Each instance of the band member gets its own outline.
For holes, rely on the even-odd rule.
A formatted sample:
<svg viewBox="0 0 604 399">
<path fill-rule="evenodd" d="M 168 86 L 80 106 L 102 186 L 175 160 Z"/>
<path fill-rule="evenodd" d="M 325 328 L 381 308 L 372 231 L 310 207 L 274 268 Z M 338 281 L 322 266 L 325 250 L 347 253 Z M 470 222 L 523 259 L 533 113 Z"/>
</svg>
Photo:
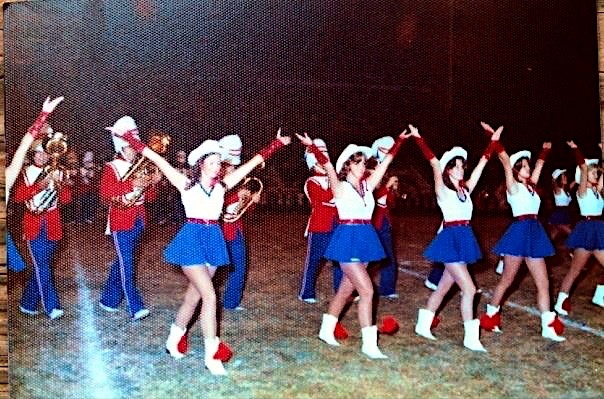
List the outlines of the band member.
<svg viewBox="0 0 604 399">
<path fill-rule="evenodd" d="M 497 151 L 498 142 L 503 126 L 494 132 L 488 125 L 483 123 L 483 128 L 491 133 L 491 141 L 467 181 L 465 179 L 465 171 L 467 167 L 467 151 L 460 147 L 455 147 L 444 153 L 440 160 L 436 158 L 415 127 L 410 126 L 411 133 L 426 159 L 432 165 L 437 202 L 443 214 L 442 228 L 424 251 L 424 256 L 433 262 L 440 262 L 446 266 L 436 289 L 429 297 L 425 308 L 419 309 L 415 332 L 419 335 L 432 340 L 436 340 L 431 331 L 435 314 L 441 305 L 444 297 L 456 283 L 461 291 L 461 314 L 464 326 L 464 346 L 470 350 L 486 352 L 479 339 L 480 324 L 473 314 L 473 306 L 476 289 L 468 270 L 468 265 L 476 262 L 482 255 L 478 244 L 470 224 L 473 210 L 471 195 L 493 151 Z"/>
<path fill-rule="evenodd" d="M 94 157 L 94 153 L 91 151 L 86 151 L 83 156 L 82 161 L 82 166 L 79 171 L 79 184 L 80 208 L 79 223 L 83 223 L 92 224 L 95 218 L 98 205 L 98 194 L 100 178 L 100 168 L 95 164 Z"/>
<path fill-rule="evenodd" d="M 379 295 L 385 298 L 392 299 L 397 299 L 399 296 L 396 292 L 397 273 L 398 269 L 393 245 L 391 216 L 389 210 L 395 207 L 398 194 L 398 176 L 389 176 L 385 184 L 380 184 L 374 193 L 376 200 L 376 206 L 373 214 L 372 221 L 387 256 L 384 262 L 381 263 L 379 271 L 380 275 L 379 291 Z M 394 144 L 394 139 L 389 136 L 385 136 L 376 140 L 372 146 L 373 155 L 380 164 L 383 161 Z"/>
<path fill-rule="evenodd" d="M 51 101 L 49 96 L 43 103 L 42 110 L 38 117 L 34 123 L 23 137 L 10 163 L 5 169 L 5 201 L 8 203 L 12 187 L 17 180 L 28 151 L 32 144 L 36 139 L 40 139 L 46 135 L 48 130 L 48 125 L 45 123 L 49 115 L 65 97 L 59 97 Z M 7 269 L 17 272 L 24 270 L 26 268 L 26 264 L 17 248 L 7 227 L 6 234 L 7 260 Z M 8 225 L 12 225 L 9 221 Z"/>
<path fill-rule="evenodd" d="M 309 201 L 311 208 L 311 212 L 305 232 L 308 239 L 307 251 L 298 299 L 309 304 L 317 304 L 316 293 L 316 283 L 321 263 L 337 222 L 337 212 L 332 191 L 329 184 L 329 179 L 323 166 L 319 164 L 312 152 L 305 151 L 304 156 L 308 167 L 312 174 L 306 181 L 304 187 L 304 192 Z M 338 262 L 333 260 L 333 288 L 336 293 L 341 279 L 341 270 Z M 329 158 L 325 142 L 321 139 L 317 138 L 312 141 L 328 160 Z"/>
<path fill-rule="evenodd" d="M 43 310 L 51 320 L 59 318 L 64 314 L 54 285 L 51 264 L 59 241 L 63 235 L 59 204 L 68 203 L 71 199 L 70 186 L 62 186 L 63 174 L 57 164 L 58 159 L 53 159 L 52 165 L 48 165 L 49 155 L 41 144 L 37 144 L 34 149 L 32 164 L 24 169 L 15 189 L 15 202 L 25 203 L 25 211 L 23 217 L 23 236 L 26 241 L 33 263 L 34 270 L 24 290 L 19 307 L 21 312 L 30 315 L 38 314 L 38 303 L 41 302 Z M 45 111 L 43 106 L 43 110 L 34 125 L 42 125 L 50 112 Z M 29 131 L 36 131 L 36 126 Z"/>
<path fill-rule="evenodd" d="M 578 222 L 575 228 L 567 239 L 567 246 L 575 251 L 570 268 L 562 282 L 555 306 L 556 313 L 567 315 L 571 310 L 571 305 L 569 297 L 571 289 L 576 279 L 592 254 L 600 264 L 604 267 L 604 222 L 602 218 L 602 213 L 604 202 L 602 195 L 603 179 L 598 159 L 586 160 L 581 151 L 573 141 L 568 141 L 568 145 L 574 150 L 577 163 L 575 180 L 578 184 L 577 199 L 582 220 Z M 592 303 L 604 307 L 604 285 L 598 285 Z"/>
<path fill-rule="evenodd" d="M 229 271 L 225 287 L 223 305 L 225 309 L 240 311 L 244 309 L 241 304 L 247 272 L 247 255 L 243 223 L 242 219 L 240 218 L 231 222 L 225 221 L 222 226 L 224 236 L 233 269 Z M 223 175 L 226 176 L 234 171 L 241 163 L 242 141 L 238 135 L 228 135 L 219 140 L 219 144 L 225 151 L 225 156 L 222 161 L 223 169 Z M 258 203 L 260 199 L 260 195 L 243 192 L 247 189 L 240 188 L 239 190 L 233 190 L 225 195 L 225 213 L 231 213 L 235 211 L 243 196 L 252 195 L 251 201 Z"/>
<path fill-rule="evenodd" d="M 125 116 L 117 120 L 113 126 L 105 128 L 112 133 L 112 139 L 117 157 L 113 160 L 105 164 L 102 172 L 100 186 L 100 199 L 109 206 L 106 234 L 111 235 L 116 249 L 116 257 L 112 265 L 101 294 L 99 304 L 102 309 L 109 312 L 116 312 L 121 302 L 125 298 L 126 308 L 132 320 L 141 319 L 149 315 L 150 311 L 144 306 L 143 299 L 136 285 L 134 260 L 136 248 L 143 232 L 146 221 L 144 202 L 153 200 L 155 196 L 154 184 L 158 181 L 161 175 L 146 177 L 132 173 L 132 177 L 125 180 L 123 178 L 132 168 L 136 158 L 136 152 L 121 136 L 128 133 L 138 138 L 138 129 L 133 117 Z"/>
<path fill-rule="evenodd" d="M 229 265 L 228 253 L 222 231 L 218 223 L 223 208 L 225 191 L 232 188 L 256 167 L 265 161 L 278 149 L 291 142 L 291 137 L 282 137 L 280 131 L 269 147 L 262 150 L 249 161 L 220 180 L 221 162 L 225 155 L 225 151 L 216 140 L 206 140 L 188 155 L 188 162 L 192 167 L 189 177 L 180 173 L 162 157 L 146 146 L 130 131 L 120 138 L 127 141 L 135 150 L 155 163 L 168 179 L 180 192 L 188 220 L 164 250 L 164 258 L 168 263 L 179 265 L 189 282 L 184 299 L 177 313 L 166 342 L 166 350 L 175 358 L 181 358 L 185 355 L 179 349 L 179 343 L 186 332 L 186 327 L 191 319 L 200 299 L 202 303 L 200 317 L 205 349 L 204 358 L 205 365 L 212 374 L 219 375 L 226 374 L 223 364 L 232 354 L 229 348 L 217 337 L 217 326 L 216 313 L 217 301 L 212 279 L 217 267 Z"/>
<path fill-rule="evenodd" d="M 340 345 L 336 339 L 334 333 L 340 314 L 356 289 L 359 295 L 358 314 L 362 337 L 361 352 L 372 359 L 381 359 L 388 358 L 380 350 L 377 344 L 377 328 L 372 319 L 373 285 L 366 269 L 369 262 L 382 259 L 386 256 L 375 230 L 371 223 L 371 219 L 375 205 L 373 191 L 382 178 L 405 137 L 404 131 L 381 164 L 379 164 L 371 175 L 367 176 L 366 169 L 366 160 L 372 156 L 371 148 L 349 144 L 338 158 L 335 167 L 307 134 L 297 136 L 300 140 L 316 158 L 326 171 L 334 198 L 339 218 L 339 222 L 325 252 L 325 258 L 339 262 L 344 275 L 338 289 L 328 308 L 328 313 L 324 314 L 318 337 L 328 344 L 334 346 Z"/>
<path fill-rule="evenodd" d="M 575 182 L 569 184 L 566 169 L 555 169 L 552 174 L 552 186 L 555 208 L 549 218 L 548 223 L 550 228 L 551 240 L 555 243 L 556 239 L 562 235 L 568 237 L 571 231 L 571 216 L 569 210 L 569 206 L 572 200 L 570 192 L 573 189 Z"/>
<path fill-rule="evenodd" d="M 549 279 L 544 258 L 553 255 L 555 251 L 543 227 L 537 218 L 541 201 L 536 186 L 547 155 L 551 148 L 551 143 L 546 141 L 532 171 L 529 162 L 531 154 L 528 150 L 520 151 L 510 156 L 504 151 L 499 152 L 499 157 L 504 169 L 507 191 L 507 200 L 511 207 L 515 220 L 494 247 L 493 252 L 504 257 L 504 267 L 501 279 L 495 289 L 491 302 L 487 305 L 486 314 L 481 315 L 480 324 L 483 329 L 490 331 L 501 332 L 500 305 L 508 289 L 514 280 L 524 260 L 528 269 L 533 278 L 537 288 L 537 297 L 538 307 L 541 313 L 542 336 L 553 341 L 564 341 L 562 334 L 564 327 L 554 311 L 550 311 Z"/>
</svg>

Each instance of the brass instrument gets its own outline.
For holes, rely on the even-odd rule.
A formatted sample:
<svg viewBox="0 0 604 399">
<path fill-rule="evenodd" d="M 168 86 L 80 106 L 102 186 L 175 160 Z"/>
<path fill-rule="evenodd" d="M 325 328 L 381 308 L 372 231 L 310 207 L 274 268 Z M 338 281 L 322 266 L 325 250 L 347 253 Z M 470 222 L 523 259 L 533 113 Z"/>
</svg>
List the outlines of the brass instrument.
<svg viewBox="0 0 604 399">
<path fill-rule="evenodd" d="M 116 206 L 123 208 L 129 208 L 135 205 L 140 199 L 151 183 L 153 176 L 159 173 L 158 167 L 151 161 L 147 158 L 141 155 L 137 161 L 131 166 L 121 179 L 122 182 L 132 179 L 142 179 L 146 182 L 144 188 L 136 187 L 132 193 L 128 194 L 126 202 L 122 201 L 120 196 L 113 201 Z M 162 154 L 165 153 L 172 137 L 162 133 L 157 133 L 152 135 L 149 141 L 148 147 L 158 154 Z"/>
<path fill-rule="evenodd" d="M 222 217 L 223 221 L 227 223 L 232 223 L 238 220 L 252 204 L 254 195 L 258 195 L 262 193 L 263 189 L 263 184 L 261 180 L 255 177 L 247 177 L 244 181 L 238 191 L 239 197 L 239 201 L 227 207 Z"/>
<path fill-rule="evenodd" d="M 62 171 L 62 167 L 59 163 L 59 158 L 65 154 L 68 148 L 67 137 L 63 132 L 50 132 L 43 146 L 44 150 L 51 158 L 50 163 L 44 167 L 42 172 L 38 176 L 36 182 L 43 180 L 49 175 L 53 176 L 56 170 Z M 61 180 L 56 180 L 53 178 L 50 182 L 47 188 L 42 191 L 36 206 L 33 198 L 28 205 L 28 209 L 35 214 L 39 214 L 47 210 L 51 207 L 58 195 L 61 188 Z"/>
</svg>

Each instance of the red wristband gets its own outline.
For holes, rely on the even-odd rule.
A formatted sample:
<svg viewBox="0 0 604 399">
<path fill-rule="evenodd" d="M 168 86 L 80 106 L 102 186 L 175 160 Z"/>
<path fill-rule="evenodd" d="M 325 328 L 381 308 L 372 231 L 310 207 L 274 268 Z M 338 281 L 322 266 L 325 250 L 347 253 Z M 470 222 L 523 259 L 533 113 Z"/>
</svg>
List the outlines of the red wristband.
<svg viewBox="0 0 604 399">
<path fill-rule="evenodd" d="M 35 139 L 39 139 L 42 135 L 40 131 L 43 125 L 45 124 L 48 117 L 50 113 L 42 111 L 34 122 L 30 127 L 28 130 L 29 133 L 33 135 Z"/>
<path fill-rule="evenodd" d="M 574 150 L 575 159 L 578 166 L 579 166 L 585 163 L 585 159 L 583 154 L 579 147 L 575 147 Z"/>
<path fill-rule="evenodd" d="M 435 156 L 431 149 L 429 147 L 425 142 L 423 138 L 421 137 L 414 136 L 416 142 L 426 160 L 430 161 L 431 159 L 435 158 Z"/>
<path fill-rule="evenodd" d="M 405 138 L 400 136 L 399 136 L 389 151 L 388 154 L 392 155 L 394 158 L 398 152 L 399 151 L 402 144 L 405 140 Z"/>
<path fill-rule="evenodd" d="M 278 139 L 274 139 L 268 147 L 264 148 L 260 151 L 259 152 L 259 156 L 260 154 L 265 162 L 269 157 L 273 155 L 273 153 L 285 145 Z"/>
<path fill-rule="evenodd" d="M 542 160 L 545 161 L 547 157 L 548 153 L 549 155 L 550 149 L 548 148 L 543 148 L 540 153 L 538 157 L 538 160 Z"/>
<path fill-rule="evenodd" d="M 308 145 L 308 150 L 314 155 L 316 159 L 319 164 L 323 165 L 328 164 L 329 160 L 321 150 L 314 144 L 313 144 L 309 146 Z"/>
</svg>

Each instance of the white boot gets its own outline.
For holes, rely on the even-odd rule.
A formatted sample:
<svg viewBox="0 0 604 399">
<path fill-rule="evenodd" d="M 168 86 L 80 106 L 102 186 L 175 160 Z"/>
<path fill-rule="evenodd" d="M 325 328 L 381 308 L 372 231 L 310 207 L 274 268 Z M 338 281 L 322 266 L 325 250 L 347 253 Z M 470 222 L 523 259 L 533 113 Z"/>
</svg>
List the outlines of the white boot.
<svg viewBox="0 0 604 399">
<path fill-rule="evenodd" d="M 334 333 L 335 327 L 338 321 L 338 318 L 332 315 L 328 314 L 323 314 L 322 322 L 319 333 L 319 338 L 330 345 L 335 346 L 341 346 L 335 338 Z"/>
<path fill-rule="evenodd" d="M 186 332 L 186 328 L 181 328 L 175 324 L 171 324 L 170 328 L 170 332 L 168 337 L 166 341 L 166 350 L 170 355 L 176 359 L 180 359 L 185 356 L 185 355 L 178 350 L 178 344 L 180 340 Z"/>
<path fill-rule="evenodd" d="M 377 325 L 365 327 L 361 329 L 362 335 L 362 352 L 370 358 L 373 359 L 387 359 L 388 357 L 382 353 L 378 347 L 377 342 Z"/>
<path fill-rule="evenodd" d="M 553 323 L 562 323 L 557 317 L 557 313 L 551 311 L 541 313 L 542 329 L 542 336 L 557 342 L 561 342 L 567 339 L 557 334 L 553 326 L 550 325 Z"/>
<path fill-rule="evenodd" d="M 434 313 L 426 309 L 419 309 L 417 323 L 415 329 L 415 333 L 431 340 L 437 340 L 432 334 L 430 328 L 435 315 Z"/>
<path fill-rule="evenodd" d="M 205 367 L 214 375 L 227 375 L 226 371 L 221 360 L 214 359 L 214 356 L 217 352 L 220 341 L 218 337 L 211 338 L 204 338 L 204 359 Z"/>
<path fill-rule="evenodd" d="M 502 258 L 498 261 L 497 267 L 496 265 L 496 270 L 495 270 L 497 274 L 501 275 L 503 272 L 504 266 L 504 262 Z"/>
<path fill-rule="evenodd" d="M 559 292 L 556 303 L 554 307 L 554 310 L 560 315 L 568 316 L 568 312 L 563 308 L 564 301 L 570 296 L 567 293 L 563 292 Z"/>
<path fill-rule="evenodd" d="M 463 344 L 467 348 L 474 351 L 487 352 L 479 340 L 479 336 L 480 322 L 478 319 L 472 319 L 464 322 L 464 332 L 465 332 Z"/>
<path fill-rule="evenodd" d="M 601 307 L 604 307 L 604 285 L 598 285 L 594 293 L 594 295 L 591 302 Z"/>
</svg>

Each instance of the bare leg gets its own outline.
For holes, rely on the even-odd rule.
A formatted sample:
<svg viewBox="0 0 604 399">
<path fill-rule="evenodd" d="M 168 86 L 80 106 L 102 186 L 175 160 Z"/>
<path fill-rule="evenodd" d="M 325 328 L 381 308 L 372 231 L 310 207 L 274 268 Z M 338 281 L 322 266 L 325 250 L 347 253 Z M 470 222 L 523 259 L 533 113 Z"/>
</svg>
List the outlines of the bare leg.
<svg viewBox="0 0 604 399">
<path fill-rule="evenodd" d="M 591 255 L 591 252 L 580 248 L 575 249 L 573 258 L 569 269 L 566 275 L 563 280 L 560 288 L 560 292 L 569 293 L 576 279 L 580 274 L 582 269 L 585 265 Z"/>
<path fill-rule="evenodd" d="M 440 280 L 436 290 L 432 292 L 428 299 L 426 309 L 432 312 L 432 313 L 436 313 L 442 302 L 444 298 L 451 288 L 455 282 L 455 281 L 448 268 L 446 267 Z"/>
<path fill-rule="evenodd" d="M 183 329 L 186 328 L 193 315 L 198 304 L 201 299 L 201 294 L 197 290 L 193 284 L 189 282 L 184 298 L 183 302 L 179 308 L 176 315 L 175 324 Z"/>
<path fill-rule="evenodd" d="M 494 290 L 493 297 L 490 304 L 496 307 L 499 306 L 506 292 L 513 282 L 517 274 L 523 260 L 523 258 L 515 256 L 505 255 L 504 258 L 504 268 L 500 282 L 497 285 Z"/>
<path fill-rule="evenodd" d="M 217 301 L 215 292 L 212 281 L 212 277 L 215 271 L 215 268 L 201 267 L 195 266 L 193 267 L 184 267 L 183 272 L 200 295 L 202 302 L 200 317 L 203 337 L 208 338 L 212 338 L 216 336 L 217 329 L 216 312 Z"/>
<path fill-rule="evenodd" d="M 466 264 L 456 263 L 454 264 L 446 264 L 445 267 L 462 291 L 461 298 L 461 313 L 463 321 L 468 321 L 473 319 L 473 305 L 476 289 L 467 268 Z"/>
<path fill-rule="evenodd" d="M 543 258 L 527 258 L 526 260 L 527 266 L 533 278 L 537 288 L 537 301 L 538 307 L 541 313 L 550 311 L 549 281 L 546 265 Z"/>
<path fill-rule="evenodd" d="M 347 300 L 354 290 L 358 292 L 360 299 L 358 305 L 358 315 L 361 328 L 372 325 L 372 312 L 373 290 L 373 285 L 366 269 L 366 264 L 360 263 L 342 263 L 341 266 L 345 276 L 336 295 L 330 304 L 329 309 L 329 313 L 337 317 L 342 310 Z M 349 282 L 344 284 L 345 280 Z"/>
</svg>

